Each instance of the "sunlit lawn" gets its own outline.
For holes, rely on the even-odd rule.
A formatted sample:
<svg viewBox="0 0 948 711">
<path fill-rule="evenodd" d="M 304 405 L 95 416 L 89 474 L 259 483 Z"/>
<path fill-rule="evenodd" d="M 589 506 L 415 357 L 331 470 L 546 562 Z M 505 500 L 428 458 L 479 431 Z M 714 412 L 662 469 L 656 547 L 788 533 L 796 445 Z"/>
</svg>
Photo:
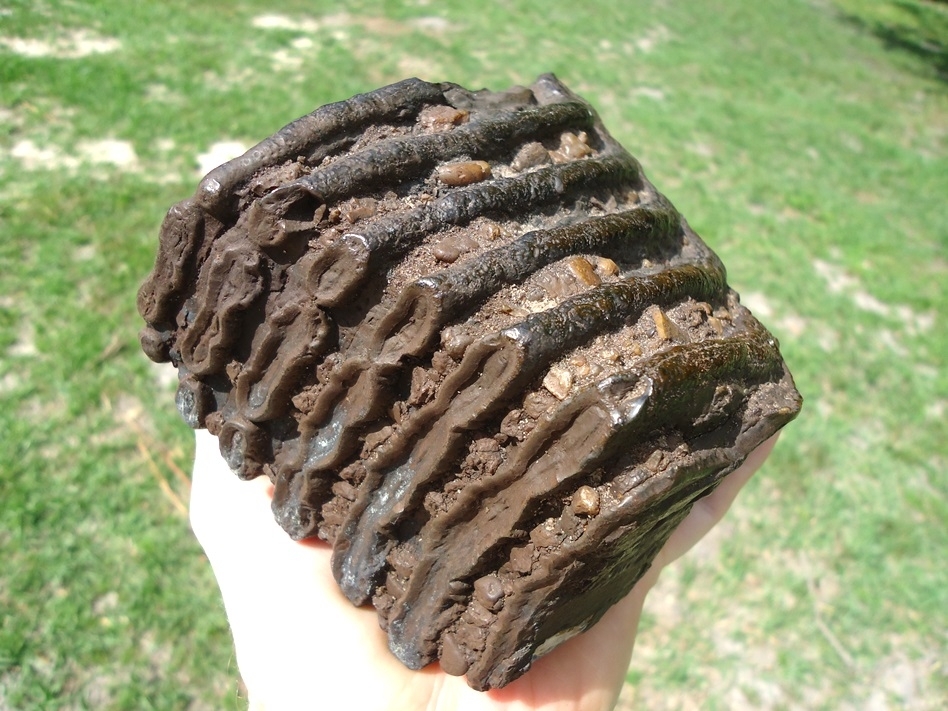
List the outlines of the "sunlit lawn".
<svg viewBox="0 0 948 711">
<path fill-rule="evenodd" d="M 648 607 L 622 704 L 632 708 L 939 708 L 948 695 L 948 482 L 946 261 L 948 173 L 945 3 L 775 0 L 590 2 L 349 2 L 341 13 L 332 2 L 14 2 L 0 3 L 0 675 L 0 709 L 109 708 L 202 709 L 241 708 L 229 635 L 212 577 L 186 525 L 190 433 L 173 413 L 173 375 L 154 367 L 138 352 L 135 289 L 151 267 L 161 218 L 167 206 L 191 193 L 216 143 L 220 161 L 317 106 L 411 75 L 499 89 L 551 70 L 598 107 L 607 125 L 725 261 L 733 285 L 778 338 L 807 403 L 727 520 L 696 552 L 665 574 Z"/>
</svg>

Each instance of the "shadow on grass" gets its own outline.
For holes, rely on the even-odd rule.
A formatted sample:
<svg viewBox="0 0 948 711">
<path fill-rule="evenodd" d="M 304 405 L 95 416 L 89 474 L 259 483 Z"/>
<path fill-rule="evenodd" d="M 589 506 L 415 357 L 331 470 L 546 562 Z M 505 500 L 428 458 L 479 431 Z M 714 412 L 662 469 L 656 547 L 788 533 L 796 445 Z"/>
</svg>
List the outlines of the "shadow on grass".
<svg viewBox="0 0 948 711">
<path fill-rule="evenodd" d="M 844 19 L 874 35 L 883 42 L 888 49 L 901 51 L 913 55 L 930 66 L 940 81 L 948 83 L 948 0 L 894 0 L 886 4 L 893 12 L 885 12 L 881 6 L 868 7 L 860 14 L 849 12 L 842 15 Z"/>
</svg>

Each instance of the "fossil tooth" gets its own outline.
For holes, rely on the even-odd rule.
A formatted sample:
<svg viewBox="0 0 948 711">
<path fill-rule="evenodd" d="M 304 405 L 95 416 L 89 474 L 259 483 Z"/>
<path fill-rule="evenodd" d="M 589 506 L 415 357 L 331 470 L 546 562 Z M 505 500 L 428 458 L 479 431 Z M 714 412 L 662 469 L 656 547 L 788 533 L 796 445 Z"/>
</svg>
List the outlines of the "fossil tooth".
<svg viewBox="0 0 948 711">
<path fill-rule="evenodd" d="M 757 446 L 795 417 L 802 403 L 775 340 L 729 289 L 723 264 L 644 175 L 640 164 L 611 137 L 591 107 L 550 74 L 531 85 L 498 92 L 409 80 L 318 109 L 280 130 L 241 157 L 210 172 L 192 197 L 172 207 L 163 223 L 154 270 L 139 290 L 143 349 L 149 358 L 179 367 L 178 407 L 186 424 L 215 432 L 224 458 L 240 478 L 270 477 L 274 517 L 292 538 L 320 537 L 333 545 L 332 570 L 342 590 L 355 604 L 374 604 L 394 655 L 412 669 L 439 660 L 447 673 L 464 674 L 474 689 L 500 688 L 528 670 L 533 660 L 591 626 L 636 583 L 679 521 Z"/>
</svg>

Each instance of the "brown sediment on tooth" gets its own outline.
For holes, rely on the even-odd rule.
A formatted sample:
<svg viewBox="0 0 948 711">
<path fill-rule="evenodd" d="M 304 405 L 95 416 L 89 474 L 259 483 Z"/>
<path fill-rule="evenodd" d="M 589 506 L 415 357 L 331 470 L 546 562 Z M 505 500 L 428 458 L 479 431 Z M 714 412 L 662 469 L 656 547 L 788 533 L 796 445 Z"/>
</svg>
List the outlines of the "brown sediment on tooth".
<svg viewBox="0 0 948 711">
<path fill-rule="evenodd" d="M 292 538 L 319 536 L 333 545 L 332 569 L 341 589 L 354 603 L 373 603 L 396 656 L 413 669 L 435 660 L 479 689 L 504 686 L 562 640 L 587 628 L 630 589 L 691 505 L 799 411 L 800 399 L 774 341 L 727 286 L 724 266 L 645 176 L 639 164 L 611 137 L 589 105 L 548 74 L 529 87 L 495 92 L 410 80 L 319 109 L 207 175 L 194 196 L 173 207 L 164 221 L 154 270 L 139 291 L 142 348 L 151 359 L 178 367 L 177 407 L 186 423 L 217 435 L 222 455 L 240 478 L 267 476 L 273 484 L 273 516 Z"/>
<path fill-rule="evenodd" d="M 603 286 L 571 298 L 552 309 L 531 315 L 523 322 L 490 337 L 468 351 L 458 369 L 444 383 L 435 400 L 407 423 L 396 439 L 368 464 L 370 482 L 354 505 L 349 520 L 337 536 L 334 563 L 344 593 L 359 605 L 372 594 L 400 515 L 417 507 L 428 483 L 449 465 L 452 454 L 456 454 L 461 437 L 503 407 L 511 396 L 518 393 L 555 359 L 603 332 L 639 316 L 649 305 L 676 301 L 688 295 L 704 301 L 719 297 L 725 288 L 723 269 L 715 259 L 705 265 L 688 265 Z M 421 437 L 404 462 L 397 465 L 385 451 L 403 451 L 410 448 L 403 443 Z"/>
<path fill-rule="evenodd" d="M 511 548 L 530 542 L 511 538 L 511 531 L 531 531 L 542 522 L 532 520 L 543 503 L 563 498 L 563 491 L 589 487 L 575 482 L 587 480 L 594 469 L 605 466 L 636 438 L 664 427 L 695 428 L 695 419 L 723 383 L 756 383 L 780 373 L 783 367 L 774 343 L 765 339 L 737 338 L 726 341 L 677 346 L 638 365 L 634 370 L 615 375 L 571 399 L 539 424 L 493 476 L 472 483 L 461 491 L 451 510 L 433 521 L 417 536 L 422 542 L 408 587 L 389 612 L 388 627 L 392 646 L 406 664 L 417 669 L 435 659 L 439 634 L 456 619 L 445 596 L 449 580 L 471 582 L 492 571 L 491 560 L 509 560 Z M 565 560 L 561 566 L 565 571 L 575 561 Z"/>
<path fill-rule="evenodd" d="M 420 356 L 428 349 L 445 324 L 465 316 L 505 285 L 518 283 L 544 266 L 574 253 L 594 251 L 618 255 L 632 248 L 652 252 L 664 247 L 681 232 L 677 214 L 669 207 L 637 209 L 551 229 L 531 231 L 506 246 L 489 251 L 460 265 L 413 282 L 401 291 L 392 309 L 374 321 L 369 335 L 353 340 L 367 343 L 362 350 L 353 346 L 348 351 L 356 353 L 335 370 L 332 379 L 313 408 L 314 417 L 301 422 L 301 442 L 317 442 L 318 454 L 311 452 L 307 457 L 308 465 L 324 469 L 338 466 L 364 432 L 364 427 L 376 419 L 378 411 L 392 405 L 385 382 L 406 358 Z M 583 324 L 595 330 L 600 320 L 586 317 Z M 707 277 L 723 288 L 723 275 Z M 639 282 L 637 287 L 649 294 L 649 283 Z M 548 325 L 535 318 L 540 322 L 535 328 L 542 329 Z M 677 293 L 674 289 L 664 289 L 669 295 Z M 632 306 L 623 317 L 636 312 Z M 649 303 L 646 298 L 638 297 L 641 304 Z M 574 306 L 581 313 L 583 304 Z M 324 445 L 331 437 L 332 446 Z"/>
<path fill-rule="evenodd" d="M 507 563 L 503 607 L 492 620 L 482 647 L 469 657 L 471 664 L 465 671 L 470 685 L 482 689 L 497 687 L 526 670 L 535 658 L 548 650 L 550 640 L 558 643 L 592 626 L 647 569 L 651 561 L 696 500 L 710 492 L 722 478 L 735 469 L 743 458 L 740 454 L 775 433 L 799 407 L 799 398 L 786 392 L 774 393 L 775 387 L 762 386 L 767 394 L 753 393 L 745 401 L 750 409 L 774 397 L 770 407 L 777 406 L 753 425 L 739 431 L 728 446 L 715 448 L 695 447 L 693 453 L 685 444 L 665 453 L 655 472 L 640 464 L 625 469 L 608 485 L 613 487 L 612 503 L 599 515 L 582 522 L 574 535 L 563 534 L 563 544 L 549 556 L 540 551 L 536 562 L 525 575 L 515 575 Z M 468 623 L 462 615 L 455 633 Z M 556 528 L 565 517 L 563 513 L 551 528 Z"/>
<path fill-rule="evenodd" d="M 579 190 L 591 191 L 601 186 L 635 186 L 639 180 L 639 167 L 631 157 L 622 154 L 606 157 L 599 161 L 585 161 L 541 169 L 519 176 L 503 178 L 457 190 L 414 209 L 333 237 L 325 243 L 312 272 L 312 287 L 320 304 L 339 306 L 374 271 L 403 256 L 426 236 L 456 225 L 465 225 L 484 215 L 524 215 L 550 204 L 574 198 Z"/>
<path fill-rule="evenodd" d="M 406 287 L 394 307 L 373 335 L 379 353 L 390 352 L 399 353 L 404 349 L 389 344 L 398 337 L 415 345 L 415 349 L 427 342 L 443 325 L 475 307 L 506 284 L 518 283 L 542 267 L 571 255 L 590 253 L 620 255 L 634 248 L 647 252 L 658 252 L 679 235 L 680 225 L 677 213 L 669 207 L 643 207 L 616 214 L 590 218 L 585 221 L 547 229 L 533 230 L 501 248 L 490 250 L 456 267 L 423 278 Z M 405 322 L 425 323 L 421 333 L 406 333 Z"/>
<path fill-rule="evenodd" d="M 592 123 L 592 116 L 587 106 L 577 102 L 530 107 L 469 123 L 449 131 L 418 136 L 389 138 L 355 153 L 339 157 L 324 168 L 318 168 L 309 175 L 274 190 L 255 203 L 248 212 L 249 230 L 265 235 L 283 232 L 287 220 L 311 215 L 322 205 L 336 202 L 380 188 L 394 188 L 409 180 L 426 177 L 440 163 L 466 155 L 488 158 L 500 157 L 525 137 L 542 136 L 573 126 L 585 127 Z"/>
<path fill-rule="evenodd" d="M 203 256 L 210 244 L 236 221 L 240 194 L 252 178 L 263 170 L 303 157 L 309 165 L 316 165 L 328 156 L 343 152 L 354 143 L 366 128 L 380 122 L 408 120 L 418 114 L 426 105 L 445 102 L 444 87 L 415 79 L 409 79 L 344 101 L 325 106 L 293 122 L 252 148 L 243 155 L 211 171 L 201 182 L 194 197 L 171 208 L 162 227 L 158 256 L 152 273 L 139 290 L 138 309 L 147 323 L 159 325 L 158 331 L 166 330 L 188 293 L 188 286 L 196 279 Z M 155 360 L 168 360 L 166 349 L 146 346 L 159 342 L 152 333 L 143 339 L 147 354 Z"/>
</svg>

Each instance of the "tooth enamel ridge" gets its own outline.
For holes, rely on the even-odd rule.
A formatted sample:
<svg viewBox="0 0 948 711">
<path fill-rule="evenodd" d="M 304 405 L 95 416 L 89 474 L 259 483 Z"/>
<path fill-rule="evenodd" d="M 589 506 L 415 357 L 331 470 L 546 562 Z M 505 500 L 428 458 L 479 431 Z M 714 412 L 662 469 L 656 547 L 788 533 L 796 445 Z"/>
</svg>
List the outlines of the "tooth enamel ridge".
<svg viewBox="0 0 948 711">
<path fill-rule="evenodd" d="M 225 460 L 240 478 L 268 477 L 274 484 L 273 515 L 293 539 L 317 536 L 333 546 L 332 573 L 353 604 L 374 604 L 395 656 L 415 670 L 435 661 L 479 690 L 503 686 L 524 673 L 535 659 L 592 625 L 638 581 L 678 522 L 757 446 L 795 417 L 802 402 L 775 340 L 729 289 L 723 264 L 644 175 L 640 164 L 611 137 L 592 108 L 550 74 L 529 86 L 494 93 L 412 79 L 315 110 L 206 176 L 193 196 L 172 207 L 162 225 L 156 265 L 138 293 L 142 348 L 153 361 L 174 363 L 180 377 L 176 404 L 187 425 L 216 434 Z"/>
</svg>

